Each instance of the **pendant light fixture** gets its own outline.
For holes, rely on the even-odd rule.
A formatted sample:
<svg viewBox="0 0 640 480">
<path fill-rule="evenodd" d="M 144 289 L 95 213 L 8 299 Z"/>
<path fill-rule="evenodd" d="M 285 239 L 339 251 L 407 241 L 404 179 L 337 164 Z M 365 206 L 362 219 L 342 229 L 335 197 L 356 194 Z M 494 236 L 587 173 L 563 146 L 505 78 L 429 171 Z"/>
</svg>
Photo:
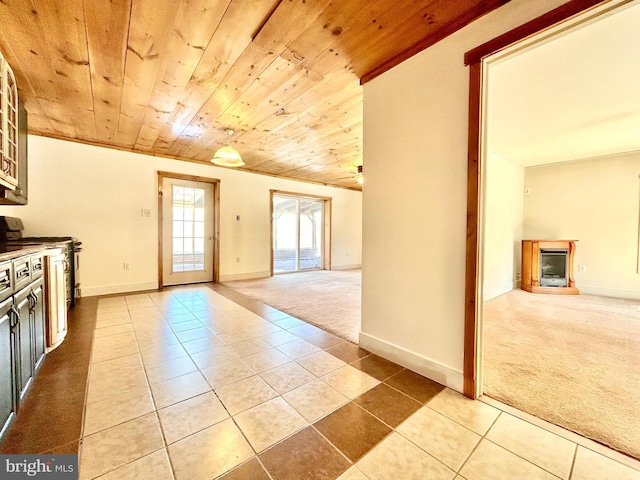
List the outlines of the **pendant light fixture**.
<svg viewBox="0 0 640 480">
<path fill-rule="evenodd" d="M 356 178 L 355 179 L 357 183 L 362 185 L 364 182 L 363 171 L 363 167 L 362 165 L 358 165 L 357 168 L 357 172 L 354 178 Z"/>
<path fill-rule="evenodd" d="M 220 166 L 231 167 L 240 167 L 245 165 L 238 151 L 233 148 L 229 145 L 227 145 L 216 151 L 216 152 L 210 162 Z M 233 129 L 225 129 L 225 133 L 230 137 L 235 133 Z"/>
</svg>

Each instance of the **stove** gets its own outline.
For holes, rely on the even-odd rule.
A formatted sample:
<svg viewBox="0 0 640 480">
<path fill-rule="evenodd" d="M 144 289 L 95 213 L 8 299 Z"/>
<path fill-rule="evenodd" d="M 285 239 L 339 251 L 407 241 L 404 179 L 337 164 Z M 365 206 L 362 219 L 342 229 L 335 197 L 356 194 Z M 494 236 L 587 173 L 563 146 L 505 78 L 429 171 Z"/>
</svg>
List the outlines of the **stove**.
<svg viewBox="0 0 640 480">
<path fill-rule="evenodd" d="M 79 255 L 82 250 L 82 243 L 76 238 L 68 236 L 45 236 L 23 237 L 22 234 L 23 226 L 22 221 L 18 218 L 12 217 L 0 216 L 0 242 L 8 246 L 42 245 L 46 248 L 61 248 L 65 256 L 65 281 L 67 293 L 66 298 L 68 309 L 74 306 L 81 295 L 79 271 L 80 261 Z"/>
</svg>

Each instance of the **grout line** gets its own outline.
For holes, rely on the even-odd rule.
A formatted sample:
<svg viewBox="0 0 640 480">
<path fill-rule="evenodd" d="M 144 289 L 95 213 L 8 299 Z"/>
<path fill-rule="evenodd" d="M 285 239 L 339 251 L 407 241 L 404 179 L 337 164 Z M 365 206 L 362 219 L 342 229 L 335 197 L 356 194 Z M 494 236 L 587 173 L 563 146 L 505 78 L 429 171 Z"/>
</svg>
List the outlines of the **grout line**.
<svg viewBox="0 0 640 480">
<path fill-rule="evenodd" d="M 572 479 L 576 461 L 577 459 L 577 454 L 579 446 L 579 445 L 576 444 L 574 451 L 574 453 L 570 470 L 568 478 L 568 480 Z"/>
<path fill-rule="evenodd" d="M 491 443 L 513 455 L 546 472 L 557 478 L 561 478 L 559 476 L 540 465 L 526 458 L 504 446 L 503 446 L 488 438 L 487 437 L 502 415 L 509 415 L 509 414 L 498 409 L 499 413 L 498 414 L 484 434 L 481 435 L 445 414 L 430 407 L 432 410 L 459 425 L 476 434 L 481 436 L 480 440 L 458 470 L 457 474 L 462 470 L 484 439 L 485 440 Z"/>
<path fill-rule="evenodd" d="M 325 436 L 315 425 L 320 419 L 319 419 L 309 424 L 309 425 L 315 432 L 335 449 L 338 453 L 344 457 L 351 466 L 355 466 L 356 462 L 351 461 L 337 446 L 330 441 L 330 439 Z M 365 457 L 373 448 L 369 452 L 365 453 L 358 461 Z M 347 470 L 351 468 L 350 466 Z M 328 416 L 329 414 L 325 415 Z"/>
<path fill-rule="evenodd" d="M 640 471 L 640 461 L 621 452 L 619 452 L 595 441 L 582 436 L 579 434 L 517 409 L 485 395 L 482 395 L 478 400 L 517 418 L 557 436 L 601 455 L 612 461 L 626 466 L 635 470 Z"/>
<path fill-rule="evenodd" d="M 519 454 L 514 452 L 490 439 L 484 438 L 488 442 L 489 442 L 511 454 L 538 468 L 540 470 L 544 471 L 548 473 L 554 477 L 562 480 L 561 477 L 545 468 L 524 457 Z"/>
<path fill-rule="evenodd" d="M 260 455 L 256 455 L 256 459 L 259 463 L 261 466 L 263 470 L 267 475 L 270 480 L 275 480 L 274 478 L 264 464 L 259 456 Z"/>
</svg>

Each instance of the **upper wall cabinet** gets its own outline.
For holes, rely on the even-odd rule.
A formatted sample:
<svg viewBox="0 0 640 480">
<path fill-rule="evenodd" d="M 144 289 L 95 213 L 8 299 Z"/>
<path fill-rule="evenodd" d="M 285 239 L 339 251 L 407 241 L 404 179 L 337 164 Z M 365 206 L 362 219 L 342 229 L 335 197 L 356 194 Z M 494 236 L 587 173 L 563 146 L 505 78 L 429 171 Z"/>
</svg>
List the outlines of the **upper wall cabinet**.
<svg viewBox="0 0 640 480">
<path fill-rule="evenodd" d="M 14 75 L 8 63 L 0 53 L 0 152 L 1 156 L 0 171 L 0 186 L 14 190 L 18 184 L 18 95 L 17 86 Z"/>
</svg>

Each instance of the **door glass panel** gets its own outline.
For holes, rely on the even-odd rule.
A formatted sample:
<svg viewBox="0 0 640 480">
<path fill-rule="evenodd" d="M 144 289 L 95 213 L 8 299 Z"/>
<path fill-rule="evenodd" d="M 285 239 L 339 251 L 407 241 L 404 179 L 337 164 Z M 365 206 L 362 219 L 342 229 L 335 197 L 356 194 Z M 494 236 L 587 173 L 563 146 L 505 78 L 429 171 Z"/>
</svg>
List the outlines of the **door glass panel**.
<svg viewBox="0 0 640 480">
<path fill-rule="evenodd" d="M 204 200 L 205 194 L 204 189 L 172 185 L 173 201 L 173 230 L 172 235 L 173 243 L 172 272 L 197 271 L 204 271 L 204 237 L 205 233 L 204 220 Z"/>
<path fill-rule="evenodd" d="M 289 197 L 282 197 L 274 196 L 273 200 L 274 206 L 273 236 L 274 254 L 274 273 L 280 273 L 297 270 L 297 200 Z"/>
<path fill-rule="evenodd" d="M 274 273 L 282 273 L 317 268 L 322 268 L 323 262 L 322 256 L 323 246 L 323 219 L 324 201 L 300 197 L 273 195 L 273 223 Z"/>
<path fill-rule="evenodd" d="M 300 200 L 300 216 L 299 220 L 300 228 L 300 262 L 299 269 L 320 268 L 322 264 L 322 202 L 315 200 Z"/>
</svg>

